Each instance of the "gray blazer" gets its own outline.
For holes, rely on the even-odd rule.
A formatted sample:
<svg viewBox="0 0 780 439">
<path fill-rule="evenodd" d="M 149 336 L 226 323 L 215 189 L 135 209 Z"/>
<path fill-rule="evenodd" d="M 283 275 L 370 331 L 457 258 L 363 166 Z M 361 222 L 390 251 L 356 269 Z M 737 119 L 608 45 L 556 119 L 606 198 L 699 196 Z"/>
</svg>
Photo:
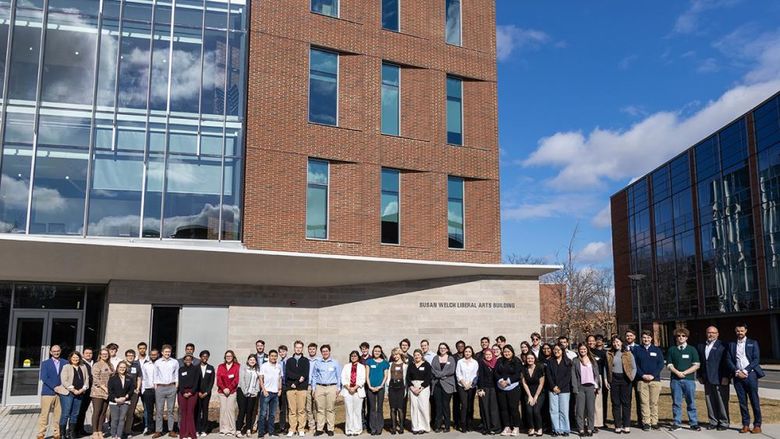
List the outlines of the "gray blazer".
<svg viewBox="0 0 780 439">
<path fill-rule="evenodd" d="M 572 393 L 577 394 L 583 387 L 581 383 L 581 375 L 580 371 L 581 363 L 579 357 L 576 357 L 572 362 Z M 595 388 L 598 389 L 599 387 L 600 378 L 597 362 L 593 361 L 591 363 L 593 374 L 595 378 L 596 383 Z"/>
<path fill-rule="evenodd" d="M 456 392 L 456 379 L 455 379 L 457 359 L 453 356 L 448 356 L 447 363 L 441 368 L 438 355 L 433 358 L 431 363 L 432 377 L 431 387 L 434 387 L 437 383 L 440 384 L 445 393 L 451 394 Z"/>
</svg>

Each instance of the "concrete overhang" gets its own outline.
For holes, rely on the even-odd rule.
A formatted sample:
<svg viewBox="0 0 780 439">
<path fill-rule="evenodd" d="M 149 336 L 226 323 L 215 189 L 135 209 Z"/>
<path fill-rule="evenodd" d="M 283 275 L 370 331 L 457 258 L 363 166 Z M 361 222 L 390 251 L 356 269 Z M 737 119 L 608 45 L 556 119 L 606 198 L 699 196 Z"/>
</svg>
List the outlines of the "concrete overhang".
<svg viewBox="0 0 780 439">
<path fill-rule="evenodd" d="M 321 287 L 471 276 L 501 276 L 533 279 L 562 268 L 556 265 L 526 265 L 462 263 L 283 252 L 245 249 L 240 243 L 224 243 L 106 238 L 80 238 L 0 234 L 0 279 L 24 281 L 106 283 L 111 280 L 130 280 L 311 287 Z"/>
</svg>

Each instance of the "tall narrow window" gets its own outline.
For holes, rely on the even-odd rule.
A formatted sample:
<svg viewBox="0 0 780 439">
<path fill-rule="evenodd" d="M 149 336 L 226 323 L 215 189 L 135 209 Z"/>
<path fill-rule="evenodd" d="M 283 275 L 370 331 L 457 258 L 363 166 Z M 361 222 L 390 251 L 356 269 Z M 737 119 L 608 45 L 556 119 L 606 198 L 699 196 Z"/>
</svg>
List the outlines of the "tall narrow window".
<svg viewBox="0 0 780 439">
<path fill-rule="evenodd" d="M 392 64 L 383 63 L 382 68 L 382 86 L 381 90 L 382 96 L 382 112 L 381 116 L 382 120 L 382 134 L 400 135 L 400 67 Z"/>
<path fill-rule="evenodd" d="M 446 0 L 446 43 L 459 46 L 462 45 L 462 33 L 461 0 Z"/>
<path fill-rule="evenodd" d="M 400 186 L 400 171 L 393 169 L 383 168 L 381 174 L 381 242 L 385 244 L 400 244 L 399 210 L 400 200 L 399 194 Z"/>
<path fill-rule="evenodd" d="M 453 248 L 460 249 L 464 248 L 464 180 L 460 177 L 448 176 L 448 236 L 449 248 Z"/>
<path fill-rule="evenodd" d="M 382 0 L 382 25 L 383 29 L 389 30 L 397 32 L 400 30 L 400 0 Z"/>
<path fill-rule="evenodd" d="M 463 124 L 462 93 L 463 89 L 462 80 L 448 75 L 446 88 L 447 92 L 447 144 L 463 145 Z"/>
<path fill-rule="evenodd" d="M 309 121 L 330 125 L 337 125 L 338 103 L 338 54 L 333 52 L 311 48 L 310 53 L 309 98 Z"/>
<path fill-rule="evenodd" d="M 306 224 L 306 237 L 316 239 L 327 239 L 328 211 L 328 194 L 329 172 L 329 163 L 325 161 L 313 159 L 309 159 L 308 164 L 307 189 Z"/>
<path fill-rule="evenodd" d="M 338 0 L 311 0 L 311 11 L 317 13 L 334 17 L 339 17 L 339 4 Z"/>
</svg>

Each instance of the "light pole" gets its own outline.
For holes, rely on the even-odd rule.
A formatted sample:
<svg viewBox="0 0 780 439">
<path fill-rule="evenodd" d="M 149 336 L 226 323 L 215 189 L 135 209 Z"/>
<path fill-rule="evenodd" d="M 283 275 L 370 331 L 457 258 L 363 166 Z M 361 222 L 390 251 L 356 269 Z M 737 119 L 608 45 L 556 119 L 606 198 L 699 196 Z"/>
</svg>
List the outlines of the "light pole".
<svg viewBox="0 0 780 439">
<path fill-rule="evenodd" d="M 639 328 L 637 329 L 640 335 L 642 331 L 642 319 L 641 300 L 641 296 L 640 292 L 639 283 L 646 278 L 646 275 L 639 273 L 634 274 L 627 275 L 631 280 L 637 283 L 637 298 L 638 324 Z"/>
</svg>

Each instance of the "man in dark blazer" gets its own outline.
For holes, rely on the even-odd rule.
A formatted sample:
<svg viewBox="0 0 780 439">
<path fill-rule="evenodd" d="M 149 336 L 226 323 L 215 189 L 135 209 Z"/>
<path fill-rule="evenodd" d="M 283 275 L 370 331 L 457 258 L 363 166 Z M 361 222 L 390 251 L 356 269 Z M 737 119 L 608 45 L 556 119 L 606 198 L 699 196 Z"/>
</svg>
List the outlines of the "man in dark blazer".
<svg viewBox="0 0 780 439">
<path fill-rule="evenodd" d="M 761 411 L 758 393 L 758 380 L 766 376 L 760 366 L 760 353 L 758 341 L 747 338 L 747 325 L 743 323 L 736 325 L 735 330 L 737 341 L 729 343 L 729 368 L 734 377 L 734 386 L 738 397 L 742 421 L 742 428 L 739 433 L 746 433 L 750 432 L 756 434 L 761 433 Z M 750 415 L 748 407 L 748 398 L 753 411 L 753 430 L 750 429 Z"/>
<path fill-rule="evenodd" d="M 729 385 L 731 373 L 728 364 L 728 355 L 727 347 L 718 339 L 719 331 L 714 325 L 706 328 L 706 343 L 699 344 L 698 349 L 701 362 L 701 366 L 697 372 L 697 377 L 700 383 L 704 385 L 706 403 L 709 421 L 708 429 L 727 430 L 729 425 Z"/>
</svg>

